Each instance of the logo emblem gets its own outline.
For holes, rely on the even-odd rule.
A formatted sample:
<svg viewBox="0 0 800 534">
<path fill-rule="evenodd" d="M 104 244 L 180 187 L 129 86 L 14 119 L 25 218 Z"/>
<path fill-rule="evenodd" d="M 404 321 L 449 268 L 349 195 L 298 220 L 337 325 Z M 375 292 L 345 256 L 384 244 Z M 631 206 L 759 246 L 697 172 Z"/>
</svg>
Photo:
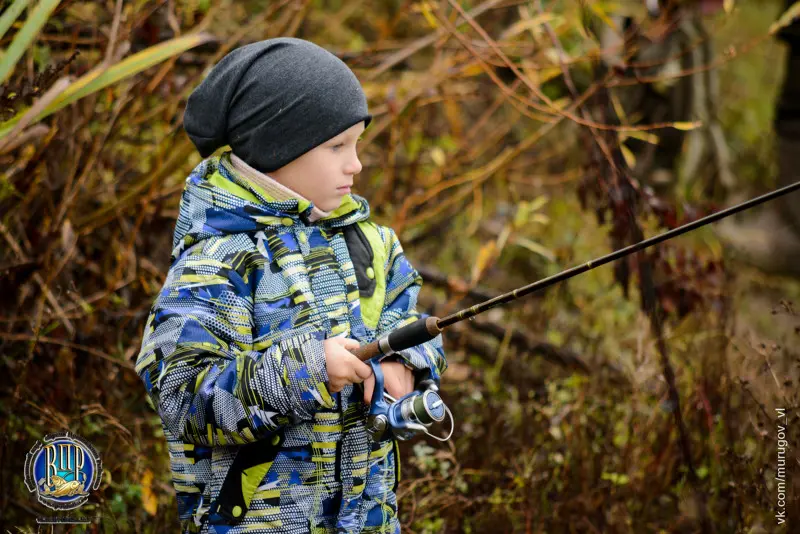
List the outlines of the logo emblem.
<svg viewBox="0 0 800 534">
<path fill-rule="evenodd" d="M 36 492 L 40 503 L 54 510 L 69 510 L 77 508 L 86 502 L 91 491 L 98 489 L 102 474 L 102 463 L 96 450 L 92 445 L 78 435 L 68 432 L 51 433 L 35 443 L 26 456 L 25 469 L 25 484 L 30 492 Z"/>
</svg>

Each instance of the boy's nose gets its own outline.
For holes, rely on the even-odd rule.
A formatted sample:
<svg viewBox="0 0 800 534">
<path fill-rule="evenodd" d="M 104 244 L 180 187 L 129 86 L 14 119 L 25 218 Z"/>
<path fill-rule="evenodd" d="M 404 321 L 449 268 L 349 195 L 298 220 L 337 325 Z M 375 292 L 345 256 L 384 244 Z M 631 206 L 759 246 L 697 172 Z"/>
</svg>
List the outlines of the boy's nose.
<svg viewBox="0 0 800 534">
<path fill-rule="evenodd" d="M 362 169 L 362 165 L 357 155 L 356 155 L 349 165 L 348 170 L 348 174 L 359 174 Z"/>
</svg>

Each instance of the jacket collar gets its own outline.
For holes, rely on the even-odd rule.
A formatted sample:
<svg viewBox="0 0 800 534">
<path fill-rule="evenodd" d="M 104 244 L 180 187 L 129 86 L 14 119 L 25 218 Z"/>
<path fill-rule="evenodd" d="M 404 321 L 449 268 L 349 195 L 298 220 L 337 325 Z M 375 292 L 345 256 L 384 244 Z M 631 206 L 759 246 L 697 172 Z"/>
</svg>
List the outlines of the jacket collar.
<svg viewBox="0 0 800 534">
<path fill-rule="evenodd" d="M 287 188 L 292 194 L 291 198 L 282 199 L 276 198 L 272 192 L 266 190 L 260 185 L 244 177 L 236 168 L 231 160 L 232 151 L 227 151 L 216 157 L 206 160 L 209 164 L 209 171 L 213 171 L 238 190 L 236 194 L 270 211 L 275 211 L 275 217 L 289 216 L 306 225 L 318 224 L 324 226 L 336 227 L 343 226 L 368 218 L 370 213 L 368 202 L 362 197 L 352 193 L 344 196 L 338 208 L 328 212 L 318 210 L 322 216 L 312 222 L 311 215 L 316 208 L 313 202 Z M 227 185 L 218 181 L 217 185 Z"/>
<path fill-rule="evenodd" d="M 314 206 L 311 201 L 297 196 L 279 200 L 252 181 L 245 178 L 232 167 L 230 152 L 202 160 L 188 176 L 181 200 L 173 241 L 172 257 L 173 261 L 187 248 L 201 241 L 214 237 L 232 234 L 253 233 L 273 227 L 310 226 L 314 225 L 327 228 L 343 227 L 369 219 L 370 209 L 367 200 L 353 193 L 344 196 L 340 206 L 315 222 L 310 219 Z"/>
<path fill-rule="evenodd" d="M 309 200 L 295 191 L 285 186 L 267 174 L 261 172 L 251 166 L 232 152 L 230 152 L 230 161 L 233 169 L 245 178 L 253 182 L 257 186 L 261 188 L 263 192 L 278 200 L 288 200 L 293 198 L 297 198 L 304 201 Z M 309 221 L 313 222 L 329 216 L 332 211 L 324 211 L 314 205 L 309 216 Z"/>
</svg>

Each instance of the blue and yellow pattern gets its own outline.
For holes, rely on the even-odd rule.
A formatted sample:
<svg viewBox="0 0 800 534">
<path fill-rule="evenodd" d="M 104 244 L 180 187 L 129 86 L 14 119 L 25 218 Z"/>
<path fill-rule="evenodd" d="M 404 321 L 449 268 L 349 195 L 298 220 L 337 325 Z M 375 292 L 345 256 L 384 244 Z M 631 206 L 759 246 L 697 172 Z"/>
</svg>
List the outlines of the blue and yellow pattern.
<svg viewBox="0 0 800 534">
<path fill-rule="evenodd" d="M 160 415 L 167 441 L 183 532 L 224 533 L 399 532 L 395 491 L 399 467 L 395 443 L 371 444 L 364 429 L 366 410 L 359 388 L 349 386 L 336 395 L 328 392 L 323 340 L 342 335 L 366 343 L 424 315 L 415 310 L 422 279 L 406 258 L 394 230 L 370 222 L 368 201 L 355 194 L 347 195 L 338 209 L 322 220 L 310 224 L 311 203 L 295 199 L 277 201 L 232 170 L 229 152 L 202 161 L 187 178 L 173 241 L 172 266 L 148 317 L 136 368 L 147 389 L 149 401 Z M 243 480 L 251 505 L 239 525 L 213 524 L 203 512 L 216 497 L 240 445 L 273 438 L 281 430 L 285 439 L 273 463 L 248 472 Z M 369 303 L 378 321 L 363 321 L 356 276 L 341 229 L 350 224 L 369 224 L 380 239 L 384 294 L 382 306 Z M 410 365 L 437 380 L 447 367 L 440 337 L 400 354 Z"/>
</svg>

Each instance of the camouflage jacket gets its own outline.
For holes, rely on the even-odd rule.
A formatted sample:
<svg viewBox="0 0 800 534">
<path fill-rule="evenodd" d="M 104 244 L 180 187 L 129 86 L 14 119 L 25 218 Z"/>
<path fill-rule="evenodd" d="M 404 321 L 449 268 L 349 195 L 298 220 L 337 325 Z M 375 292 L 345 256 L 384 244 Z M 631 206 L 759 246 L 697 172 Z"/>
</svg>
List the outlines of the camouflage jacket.
<svg viewBox="0 0 800 534">
<path fill-rule="evenodd" d="M 360 388 L 349 386 L 335 395 L 328 392 L 323 340 L 340 334 L 367 343 L 395 328 L 426 316 L 415 311 L 422 278 L 407 260 L 394 230 L 370 222 L 368 202 L 356 194 L 347 195 L 335 212 L 313 224 L 307 219 L 314 205 L 302 199 L 277 200 L 235 172 L 228 153 L 202 161 L 187 178 L 174 237 L 171 268 L 147 320 L 136 369 L 147 390 L 149 402 L 159 412 L 167 442 L 182 532 L 399 532 L 395 490 L 400 468 L 396 442 L 371 444 L 365 431 L 366 408 Z M 360 298 L 357 278 L 343 234 L 347 225 L 361 225 L 374 253 L 374 269 L 366 269 L 378 288 L 370 298 Z M 440 337 L 400 354 L 420 378 L 438 379 L 447 366 Z M 242 450 L 273 451 L 238 475 L 225 479 Z M 242 505 L 215 512 L 223 483 L 230 484 Z"/>
</svg>

